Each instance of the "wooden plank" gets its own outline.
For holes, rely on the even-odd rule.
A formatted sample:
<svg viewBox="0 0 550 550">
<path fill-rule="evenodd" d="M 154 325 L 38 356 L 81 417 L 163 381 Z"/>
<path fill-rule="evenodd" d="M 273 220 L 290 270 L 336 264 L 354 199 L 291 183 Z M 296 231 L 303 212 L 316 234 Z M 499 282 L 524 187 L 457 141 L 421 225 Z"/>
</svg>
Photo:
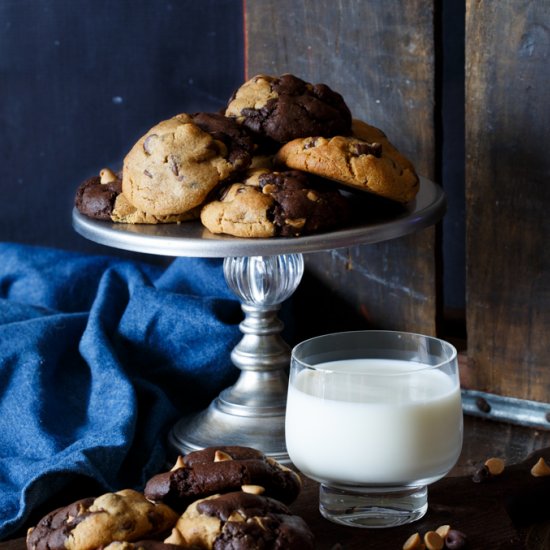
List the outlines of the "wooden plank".
<svg viewBox="0 0 550 550">
<path fill-rule="evenodd" d="M 433 1 L 417 0 L 405 2 L 349 1 L 336 3 L 331 0 L 263 0 L 245 3 L 246 73 L 248 77 L 261 73 L 270 74 L 293 73 L 310 82 L 324 82 L 342 94 L 355 116 L 383 129 L 393 143 L 414 161 L 419 174 L 434 179 L 434 78 Z M 436 264 L 434 258 L 435 229 L 430 228 L 417 234 L 389 242 L 306 256 L 306 267 L 329 292 L 336 292 L 339 298 L 350 306 L 364 325 L 421 332 L 432 334 L 436 328 Z"/>
<path fill-rule="evenodd" d="M 512 0 L 501 2 L 480 2 L 469 0 L 467 4 L 466 37 L 466 87 L 467 311 L 467 322 L 470 374 L 474 388 L 499 394 L 547 402 L 550 392 L 550 337 L 550 255 L 548 251 L 550 232 L 550 186 L 548 180 L 550 161 L 546 145 L 550 142 L 550 70 L 549 3 Z"/>
</svg>

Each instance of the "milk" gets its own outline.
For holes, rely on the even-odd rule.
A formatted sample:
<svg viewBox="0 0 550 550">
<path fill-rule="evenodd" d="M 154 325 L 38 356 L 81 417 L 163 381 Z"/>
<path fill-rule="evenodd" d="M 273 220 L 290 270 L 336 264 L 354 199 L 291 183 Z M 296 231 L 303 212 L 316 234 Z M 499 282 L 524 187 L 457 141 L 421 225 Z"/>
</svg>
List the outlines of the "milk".
<svg viewBox="0 0 550 550">
<path fill-rule="evenodd" d="M 293 375 L 289 386 L 286 419 L 286 442 L 291 461 L 306 475 L 320 481 L 347 484 L 406 484 L 414 482 L 430 482 L 443 476 L 452 468 L 459 456 L 462 442 L 462 411 L 458 378 L 422 364 L 399 360 L 355 359 L 315 365 L 316 369 L 329 368 L 338 375 L 328 375 L 318 370 L 305 369 Z"/>
</svg>

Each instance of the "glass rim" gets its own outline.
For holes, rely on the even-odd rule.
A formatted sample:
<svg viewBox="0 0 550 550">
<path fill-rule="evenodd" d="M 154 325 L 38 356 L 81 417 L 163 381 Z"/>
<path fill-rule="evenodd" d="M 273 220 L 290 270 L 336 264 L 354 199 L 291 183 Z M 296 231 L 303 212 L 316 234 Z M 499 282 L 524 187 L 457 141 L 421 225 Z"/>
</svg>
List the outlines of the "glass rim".
<svg viewBox="0 0 550 550">
<path fill-rule="evenodd" d="M 331 337 L 356 335 L 363 334 L 391 334 L 395 335 L 400 334 L 409 337 L 423 338 L 432 342 L 437 342 L 450 351 L 449 357 L 433 365 L 427 364 L 422 368 L 413 369 L 396 372 L 377 372 L 375 376 L 400 376 L 442 368 L 443 365 L 449 364 L 457 360 L 458 354 L 456 347 L 446 340 L 437 337 L 408 331 L 367 329 L 362 330 L 334 332 L 318 335 L 307 339 L 295 345 L 291 351 L 291 368 L 293 361 L 297 362 L 304 368 L 319 372 L 324 372 L 332 374 L 361 375 L 365 375 L 365 373 L 356 372 L 355 369 L 334 370 L 325 366 L 318 369 L 317 365 L 309 363 L 296 357 L 296 353 L 301 348 L 315 341 Z M 331 361 L 325 361 L 320 363 L 325 365 Z M 334 359 L 335 362 L 340 360 Z M 423 364 L 419 360 L 418 363 Z"/>
</svg>

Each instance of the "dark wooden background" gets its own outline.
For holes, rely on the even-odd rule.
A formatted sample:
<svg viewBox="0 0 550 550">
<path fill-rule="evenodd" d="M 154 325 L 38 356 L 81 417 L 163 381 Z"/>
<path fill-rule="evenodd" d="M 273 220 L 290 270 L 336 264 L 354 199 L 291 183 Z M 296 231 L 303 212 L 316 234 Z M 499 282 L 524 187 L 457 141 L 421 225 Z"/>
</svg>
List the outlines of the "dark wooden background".
<svg viewBox="0 0 550 550">
<path fill-rule="evenodd" d="M 549 101 L 550 3 L 519 0 L 496 2 L 414 0 L 389 2 L 349 0 L 336 3 L 329 0 L 178 0 L 120 0 L 21 0 L 0 2 L 0 189 L 3 207 L 0 222 L 0 240 L 108 254 L 120 253 L 86 241 L 72 230 L 70 216 L 75 187 L 106 164 L 116 167 L 136 139 L 153 124 L 180 111 L 218 111 L 246 75 L 291 72 L 314 82 L 326 82 L 343 94 L 356 116 L 379 126 L 415 163 L 420 173 L 442 184 L 450 200 L 447 215 L 438 226 L 392 242 L 308 255 L 306 275 L 297 295 L 302 335 L 340 328 L 380 327 L 438 334 L 458 342 L 468 359 L 464 382 L 472 388 L 543 401 L 550 395 L 550 263 L 547 243 L 549 235 Z"/>
<path fill-rule="evenodd" d="M 106 165 L 117 167 L 134 142 L 153 125 L 180 112 L 218 111 L 244 78 L 242 0 L 7 0 L 0 3 L 0 188 L 3 208 L 0 218 L 0 239 L 104 254 L 123 254 L 87 241 L 74 232 L 71 225 L 71 213 L 75 190 L 79 183 Z"/>
</svg>

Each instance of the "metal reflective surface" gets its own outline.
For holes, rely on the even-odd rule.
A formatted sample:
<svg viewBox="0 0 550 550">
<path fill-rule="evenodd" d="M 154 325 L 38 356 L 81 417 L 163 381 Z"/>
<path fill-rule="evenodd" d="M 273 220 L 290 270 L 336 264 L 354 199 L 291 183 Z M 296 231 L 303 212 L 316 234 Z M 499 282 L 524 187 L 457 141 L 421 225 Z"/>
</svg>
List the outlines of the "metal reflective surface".
<svg viewBox="0 0 550 550">
<path fill-rule="evenodd" d="M 437 222 L 445 213 L 446 201 L 442 188 L 421 177 L 420 190 L 415 200 L 406 206 L 380 207 L 380 203 L 356 200 L 368 222 L 341 230 L 297 238 L 248 239 L 212 234 L 199 221 L 176 224 L 142 225 L 105 222 L 89 219 L 73 209 L 73 224 L 76 231 L 89 240 L 111 247 L 156 255 L 224 258 L 224 273 L 227 283 L 240 300 L 245 317 L 239 326 L 244 337 L 231 353 L 232 362 L 241 372 L 236 383 L 222 392 L 205 410 L 182 419 L 173 427 L 169 437 L 170 444 L 179 454 L 218 444 L 251 446 L 284 463 L 289 460 L 285 445 L 284 430 L 287 381 L 286 369 L 289 362 L 290 349 L 281 337 L 282 323 L 276 316 L 281 303 L 293 294 L 300 281 L 304 267 L 302 254 L 390 240 L 425 228 Z"/>
<path fill-rule="evenodd" d="M 307 253 L 385 241 L 403 236 L 433 225 L 443 216 L 446 206 L 445 194 L 439 186 L 421 176 L 419 192 L 415 200 L 410 203 L 399 213 L 389 216 L 378 216 L 377 220 L 371 214 L 371 221 L 353 227 L 325 233 L 295 238 L 248 239 L 229 236 L 212 234 L 198 221 L 170 224 L 147 225 L 139 224 L 122 224 L 93 220 L 82 215 L 74 208 L 73 213 L 73 225 L 76 231 L 87 239 L 111 247 L 151 254 L 170 256 L 213 257 L 221 258 L 235 256 L 264 256 L 291 253 Z"/>
</svg>

